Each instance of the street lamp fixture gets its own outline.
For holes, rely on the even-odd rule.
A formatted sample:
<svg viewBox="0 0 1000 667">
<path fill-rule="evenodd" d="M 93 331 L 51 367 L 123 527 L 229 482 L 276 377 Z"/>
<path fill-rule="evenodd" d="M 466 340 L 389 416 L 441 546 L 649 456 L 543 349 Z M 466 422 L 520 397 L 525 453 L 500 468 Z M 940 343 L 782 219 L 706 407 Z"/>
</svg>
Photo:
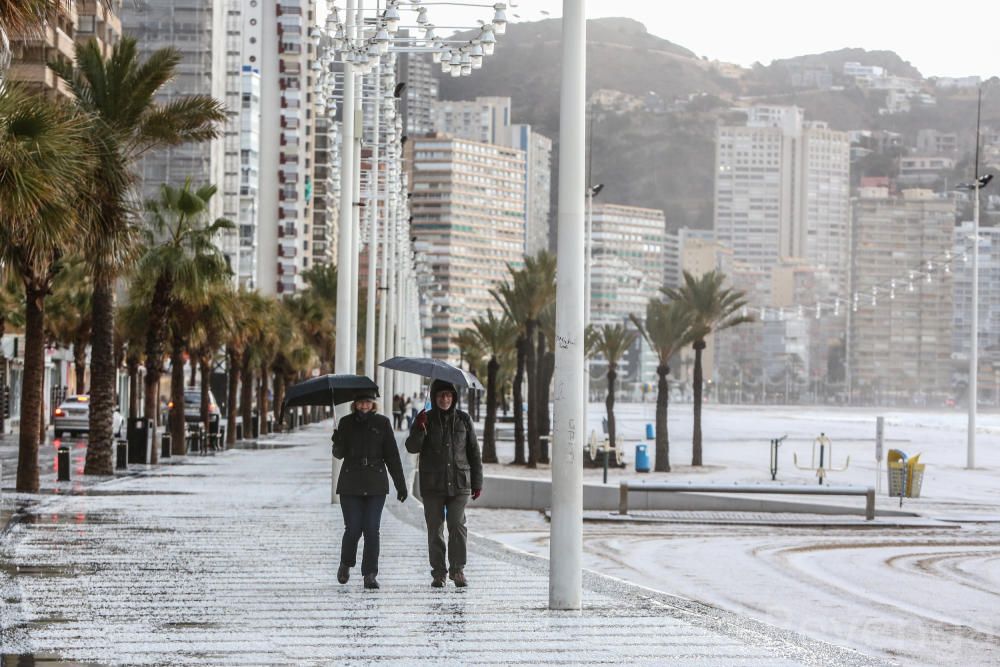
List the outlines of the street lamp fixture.
<svg viewBox="0 0 1000 667">
<path fill-rule="evenodd" d="M 494 31 L 496 35 L 501 35 L 505 34 L 507 22 L 507 18 L 505 12 L 506 4 L 502 3 L 497 3 L 494 5 L 495 13 L 492 23 Z"/>
</svg>

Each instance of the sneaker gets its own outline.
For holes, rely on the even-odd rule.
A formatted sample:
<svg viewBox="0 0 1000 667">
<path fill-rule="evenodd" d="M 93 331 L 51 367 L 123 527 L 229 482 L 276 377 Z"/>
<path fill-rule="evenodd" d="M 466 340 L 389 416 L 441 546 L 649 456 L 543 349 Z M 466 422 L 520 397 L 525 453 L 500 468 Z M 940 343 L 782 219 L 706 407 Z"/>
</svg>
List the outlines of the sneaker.
<svg viewBox="0 0 1000 667">
<path fill-rule="evenodd" d="M 445 579 L 444 575 L 434 575 L 431 586 L 437 588 L 441 588 L 445 586 Z"/>
<path fill-rule="evenodd" d="M 337 581 L 341 584 L 345 584 L 349 581 L 350 571 L 350 566 L 341 564 L 339 567 L 337 573 Z"/>
<path fill-rule="evenodd" d="M 454 582 L 457 587 L 467 587 L 467 581 L 465 577 L 464 572 L 458 571 L 451 574 L 450 577 Z"/>
<path fill-rule="evenodd" d="M 365 575 L 364 578 L 364 589 L 379 589 L 380 586 L 376 579 L 376 575 Z"/>
</svg>

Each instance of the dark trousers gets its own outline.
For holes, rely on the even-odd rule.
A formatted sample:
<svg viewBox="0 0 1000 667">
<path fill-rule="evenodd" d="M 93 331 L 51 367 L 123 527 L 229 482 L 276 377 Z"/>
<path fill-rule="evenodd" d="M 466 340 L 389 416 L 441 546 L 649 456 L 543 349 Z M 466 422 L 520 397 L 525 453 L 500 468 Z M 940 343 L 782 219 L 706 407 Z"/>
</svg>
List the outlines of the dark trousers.
<svg viewBox="0 0 1000 667">
<path fill-rule="evenodd" d="M 429 560 L 433 576 L 444 576 L 447 572 L 455 573 L 463 570 L 466 563 L 467 551 L 467 533 L 465 511 L 470 495 L 458 495 L 454 496 L 423 496 L 424 511 L 428 534 Z M 448 527 L 447 562 L 446 567 L 446 549 L 443 530 L 446 522 Z"/>
<path fill-rule="evenodd" d="M 362 563 L 362 575 L 376 575 L 378 571 L 378 562 L 380 547 L 380 536 L 379 532 L 381 515 L 386 499 L 385 495 L 377 494 L 372 496 L 340 495 L 340 502 L 345 524 L 340 563 L 352 567 L 356 564 L 358 542 L 363 534 L 364 540 Z"/>
</svg>

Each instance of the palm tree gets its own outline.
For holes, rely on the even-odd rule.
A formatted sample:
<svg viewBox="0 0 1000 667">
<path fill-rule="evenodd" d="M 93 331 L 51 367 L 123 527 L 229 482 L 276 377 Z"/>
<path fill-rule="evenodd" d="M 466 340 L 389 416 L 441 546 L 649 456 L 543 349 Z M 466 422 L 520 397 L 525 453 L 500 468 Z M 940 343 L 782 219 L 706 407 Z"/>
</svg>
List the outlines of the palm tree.
<svg viewBox="0 0 1000 667">
<path fill-rule="evenodd" d="M 158 392 L 167 333 L 172 330 L 173 354 L 172 396 L 174 408 L 172 434 L 175 439 L 179 433 L 178 418 L 183 424 L 183 394 L 177 395 L 177 369 L 184 367 L 177 348 L 186 346 L 186 335 L 196 317 L 192 313 L 202 301 L 208 287 L 229 277 L 231 273 L 224 256 L 214 242 L 216 235 L 223 230 L 235 227 L 230 221 L 220 218 L 208 224 L 209 201 L 217 191 L 214 185 L 205 185 L 194 191 L 189 180 L 181 189 L 163 184 L 159 201 L 148 202 L 149 226 L 145 233 L 147 250 L 140 260 L 138 274 L 138 298 L 148 299 L 149 311 L 145 345 L 146 363 L 144 415 L 148 418 L 156 418 L 159 400 Z M 158 458 L 154 447 L 153 462 Z"/>
<path fill-rule="evenodd" d="M 83 260 L 76 256 L 63 261 L 54 281 L 48 307 L 46 326 L 50 339 L 65 347 L 72 347 L 74 363 L 76 393 L 86 393 L 85 373 L 86 369 L 86 355 L 91 333 L 91 318 L 92 284 L 89 273 Z"/>
<path fill-rule="evenodd" d="M 670 472 L 669 455 L 668 413 L 669 389 L 667 377 L 670 371 L 669 361 L 684 347 L 692 342 L 691 313 L 683 303 L 676 301 L 663 301 L 655 298 L 648 301 L 645 322 L 632 314 L 631 319 L 658 357 L 658 365 L 656 370 L 658 377 L 656 413 L 656 429 L 655 472 Z"/>
<path fill-rule="evenodd" d="M 116 322 L 117 335 L 125 346 L 125 363 L 129 385 L 128 395 L 128 420 L 136 419 L 139 415 L 139 402 L 140 392 L 138 378 L 149 312 L 147 303 L 143 301 L 131 301 L 117 307 Z"/>
<path fill-rule="evenodd" d="M 198 313 L 197 322 L 194 334 L 188 342 L 188 347 L 193 365 L 197 362 L 201 381 L 200 414 L 205 433 L 210 432 L 209 398 L 212 363 L 217 352 L 222 349 L 234 324 L 234 293 L 228 281 L 219 281 L 206 285 L 197 308 Z"/>
<path fill-rule="evenodd" d="M 135 38 L 125 37 L 115 44 L 110 56 L 106 61 L 96 40 L 77 45 L 75 64 L 53 62 L 50 66 L 71 88 L 79 108 L 93 119 L 91 140 L 98 154 L 94 203 L 87 212 L 90 228 L 82 243 L 94 279 L 89 440 L 85 469 L 86 474 L 113 474 L 111 434 L 117 371 L 113 356 L 114 316 L 114 283 L 118 276 L 137 261 L 139 232 L 134 201 L 134 165 L 143 154 L 166 147 L 216 138 L 226 117 L 222 104 L 208 96 L 192 95 L 157 104 L 156 96 L 173 77 L 182 56 L 173 48 L 158 50 L 140 63 Z"/>
<path fill-rule="evenodd" d="M 44 307 L 60 258 L 69 252 L 71 244 L 84 227 L 77 206 L 91 194 L 81 189 L 90 181 L 94 155 L 87 143 L 87 119 L 74 113 L 65 105 L 9 85 L 0 92 L 0 264 L 9 267 L 23 281 L 25 301 L 25 345 L 18 469 L 16 487 L 18 491 L 34 493 L 39 489 L 38 464 L 38 436 L 41 422 L 45 335 L 44 330 Z"/>
<path fill-rule="evenodd" d="M 626 329 L 623 324 L 610 325 L 606 324 L 595 328 L 595 337 L 594 342 L 597 353 L 604 357 L 608 364 L 607 375 L 607 392 L 606 402 L 609 443 L 610 448 L 617 447 L 615 417 L 614 419 L 615 386 L 618 364 L 637 337 L 637 333 Z"/>
<path fill-rule="evenodd" d="M 515 344 L 516 354 L 516 368 L 513 380 L 513 400 L 515 448 L 513 464 L 525 465 L 525 440 L 523 407 L 524 403 L 523 384 L 527 353 L 527 349 L 530 345 L 526 333 L 526 320 L 527 308 L 524 304 L 526 300 L 524 281 L 516 282 L 505 281 L 489 292 L 502 308 L 506 316 L 515 326 L 518 333 Z"/>
<path fill-rule="evenodd" d="M 663 293 L 671 299 L 681 302 L 690 311 L 693 346 L 695 354 L 693 385 L 694 405 L 694 418 L 692 444 L 692 466 L 702 466 L 702 434 L 701 421 L 703 384 L 702 353 L 706 346 L 705 338 L 715 332 L 753 321 L 752 316 L 740 314 L 747 304 L 745 291 L 724 287 L 725 275 L 717 271 L 707 272 L 698 279 L 685 270 L 683 285 L 677 288 L 662 288 Z"/>
<path fill-rule="evenodd" d="M 535 404 L 538 418 L 538 428 L 540 435 L 548 436 L 551 431 L 551 424 L 549 408 L 550 392 L 555 366 L 555 350 L 554 346 L 556 313 L 555 305 L 553 302 L 541 312 L 539 319 L 539 324 L 537 350 L 538 367 L 537 372 L 538 382 L 537 399 Z M 541 448 L 539 460 L 542 463 L 550 463 L 548 444 L 544 444 Z"/>
<path fill-rule="evenodd" d="M 538 399 L 540 383 L 536 342 L 535 338 L 539 325 L 539 319 L 544 310 L 555 302 L 556 292 L 556 263 L 555 256 L 543 250 L 534 257 L 525 257 L 525 268 L 515 276 L 515 282 L 520 277 L 524 282 L 525 302 L 525 333 L 527 340 L 526 368 L 528 380 L 528 423 L 529 467 L 535 467 L 541 458 L 540 429 L 540 408 Z"/>
<path fill-rule="evenodd" d="M 485 318 L 477 318 L 473 320 L 473 330 L 484 353 L 489 356 L 487 364 L 486 405 L 486 418 L 484 427 L 482 459 L 486 463 L 497 463 L 495 428 L 497 416 L 498 398 L 498 383 L 501 366 L 501 358 L 514 346 L 517 335 L 516 325 L 507 317 L 497 318 L 491 309 Z"/>
<path fill-rule="evenodd" d="M 245 332 L 246 336 L 241 352 L 240 363 L 241 386 L 240 393 L 240 411 L 243 421 L 243 434 L 245 438 L 251 437 L 255 368 L 259 368 L 259 356 L 271 319 L 271 313 L 277 303 L 255 291 L 242 294 L 241 301 L 239 329 Z"/>
<path fill-rule="evenodd" d="M 479 378 L 484 377 L 482 371 L 486 364 L 486 352 L 478 335 L 474 329 L 463 329 L 453 338 L 453 342 L 459 347 L 461 358 L 460 367 L 463 362 L 470 373 Z M 477 418 L 475 411 L 475 402 L 476 390 L 470 387 L 467 392 L 467 401 L 466 410 L 473 420 Z"/>
</svg>

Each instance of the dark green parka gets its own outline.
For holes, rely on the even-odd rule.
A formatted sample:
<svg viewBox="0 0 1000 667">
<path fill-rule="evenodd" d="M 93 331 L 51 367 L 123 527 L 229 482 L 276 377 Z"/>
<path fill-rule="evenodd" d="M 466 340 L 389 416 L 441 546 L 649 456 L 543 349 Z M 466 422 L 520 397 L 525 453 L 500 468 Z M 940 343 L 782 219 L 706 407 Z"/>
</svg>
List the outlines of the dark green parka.
<svg viewBox="0 0 1000 667">
<path fill-rule="evenodd" d="M 341 495 L 384 495 L 389 493 L 387 467 L 398 494 L 406 488 L 400 456 L 390 422 L 385 416 L 375 413 L 364 414 L 356 412 L 341 418 L 333 437 L 333 457 L 345 460 L 339 476 L 336 492 Z"/>
<path fill-rule="evenodd" d="M 451 407 L 446 413 L 435 406 L 427 413 L 427 430 L 417 426 L 415 422 L 405 443 L 408 452 L 419 454 L 419 487 L 422 496 L 445 496 L 466 495 L 483 488 L 483 470 L 480 450 L 470 416 L 457 409 L 457 393 L 451 385 L 447 385 L 455 396 Z M 440 381 L 436 381 L 432 386 L 432 395 L 437 394 L 434 390 Z"/>
</svg>

